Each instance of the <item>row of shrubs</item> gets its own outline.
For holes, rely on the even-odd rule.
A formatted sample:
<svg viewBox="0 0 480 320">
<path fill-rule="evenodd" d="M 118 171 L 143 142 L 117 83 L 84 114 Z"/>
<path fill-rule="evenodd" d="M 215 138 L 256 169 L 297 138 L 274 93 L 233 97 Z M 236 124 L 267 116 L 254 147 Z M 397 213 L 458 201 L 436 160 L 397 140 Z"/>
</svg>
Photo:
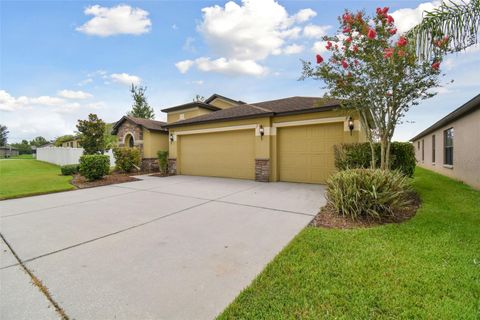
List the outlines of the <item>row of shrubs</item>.
<svg viewBox="0 0 480 320">
<path fill-rule="evenodd" d="M 87 179 L 90 180 L 97 180 L 108 174 L 110 169 L 110 160 L 108 155 L 93 154 L 95 155 L 84 155 L 80 157 L 79 164 L 65 165 L 60 167 L 62 175 L 73 175 L 79 173 Z M 128 173 L 136 170 L 140 170 L 141 155 L 139 149 L 136 148 L 121 147 L 113 149 L 113 153 L 115 158 L 117 170 Z M 159 151 L 158 156 L 159 166 L 162 173 L 166 173 L 168 158 L 168 151 Z"/>
<path fill-rule="evenodd" d="M 371 149 L 369 143 L 362 143 L 344 144 L 335 147 L 335 166 L 340 171 L 331 176 L 327 183 L 327 200 L 337 214 L 345 216 L 353 220 L 367 218 L 380 220 L 394 215 L 399 210 L 409 205 L 412 191 L 410 184 L 410 179 L 413 175 L 416 163 L 414 146 L 409 143 L 393 142 L 391 146 L 391 161 L 390 170 L 370 169 L 371 161 Z M 376 166 L 379 167 L 380 144 L 375 144 L 375 149 L 377 162 Z"/>
<path fill-rule="evenodd" d="M 370 168 L 371 162 L 371 149 L 369 143 L 352 143 L 350 144 L 342 144 L 335 147 L 335 165 L 337 169 L 341 170 L 361 168 Z M 390 170 L 397 170 L 412 178 L 416 163 L 414 146 L 410 143 L 402 142 L 394 142 L 391 144 L 390 155 Z M 380 167 L 380 143 L 375 143 L 374 148 L 376 155 L 376 167 Z"/>
</svg>

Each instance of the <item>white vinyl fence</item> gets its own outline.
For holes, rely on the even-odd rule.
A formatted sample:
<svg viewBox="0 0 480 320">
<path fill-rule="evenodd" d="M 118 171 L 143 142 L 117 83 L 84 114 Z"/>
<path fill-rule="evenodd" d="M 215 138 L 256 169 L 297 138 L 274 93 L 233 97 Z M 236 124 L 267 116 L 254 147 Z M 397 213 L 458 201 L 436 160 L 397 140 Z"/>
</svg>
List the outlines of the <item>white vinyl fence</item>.
<svg viewBox="0 0 480 320">
<path fill-rule="evenodd" d="M 80 156 L 83 155 L 84 148 L 57 147 L 46 147 L 42 148 L 37 148 L 36 153 L 36 159 L 38 160 L 60 165 L 74 164 L 78 164 Z M 110 165 L 113 166 L 115 165 L 115 161 L 112 150 L 107 150 L 109 151 L 105 153 L 110 156 Z"/>
</svg>

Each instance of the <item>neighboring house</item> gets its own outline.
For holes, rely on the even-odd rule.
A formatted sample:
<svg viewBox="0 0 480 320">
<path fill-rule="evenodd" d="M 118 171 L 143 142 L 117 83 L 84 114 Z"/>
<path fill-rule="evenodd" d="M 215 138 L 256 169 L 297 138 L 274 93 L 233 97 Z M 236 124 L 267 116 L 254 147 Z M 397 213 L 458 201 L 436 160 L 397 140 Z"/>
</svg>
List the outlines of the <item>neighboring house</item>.
<svg viewBox="0 0 480 320">
<path fill-rule="evenodd" d="M 161 110 L 167 113 L 167 123 L 164 127 L 169 129 L 169 172 L 178 174 L 212 176 L 249 179 L 260 181 L 279 181 L 317 183 L 325 183 L 328 177 L 335 171 L 334 160 L 334 145 L 345 143 L 367 141 L 357 116 L 350 117 L 339 107 L 339 102 L 316 97 L 294 97 L 250 104 L 221 96 L 216 94 L 202 102 L 193 102 Z"/>
<path fill-rule="evenodd" d="M 53 142 L 49 142 L 49 143 L 43 145 L 39 147 L 37 147 L 37 149 L 39 148 L 54 147 L 55 147 L 55 144 Z"/>
<path fill-rule="evenodd" d="M 79 140 L 78 138 L 74 138 L 74 139 L 66 141 L 64 141 L 61 145 L 61 147 L 80 148 L 81 148 L 80 143 L 79 145 Z"/>
<path fill-rule="evenodd" d="M 168 130 L 163 127 L 166 123 L 164 122 L 146 119 L 137 118 L 129 116 L 123 116 L 118 122 L 113 125 L 112 134 L 117 135 L 118 139 L 118 145 L 121 147 L 136 147 L 140 149 L 142 161 L 141 166 L 142 170 L 147 171 L 158 170 L 157 152 L 161 150 L 166 151 L 168 150 Z"/>
<path fill-rule="evenodd" d="M 476 188 L 480 188 L 480 94 L 475 97 L 434 124 L 410 140 L 414 143 L 418 165 L 457 179 L 462 181 Z"/>
<path fill-rule="evenodd" d="M 12 157 L 17 156 L 19 155 L 19 151 L 16 148 L 9 145 L 5 145 L 7 146 L 0 146 L 0 158 L 8 158 Z"/>
</svg>

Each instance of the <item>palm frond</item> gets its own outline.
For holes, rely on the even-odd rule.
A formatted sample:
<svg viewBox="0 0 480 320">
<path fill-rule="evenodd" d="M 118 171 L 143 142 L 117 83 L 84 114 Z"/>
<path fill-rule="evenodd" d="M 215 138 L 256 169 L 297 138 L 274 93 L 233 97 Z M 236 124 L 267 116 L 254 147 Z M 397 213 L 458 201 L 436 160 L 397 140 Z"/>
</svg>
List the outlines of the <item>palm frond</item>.
<svg viewBox="0 0 480 320">
<path fill-rule="evenodd" d="M 469 3 L 449 0 L 444 2 L 437 8 L 425 14 L 422 22 L 408 32 L 407 35 L 414 44 L 416 48 L 418 56 L 422 59 L 428 59 L 434 54 L 435 50 L 439 50 L 433 43 L 441 37 L 448 36 L 449 40 L 449 47 L 442 49 L 451 52 L 455 52 L 460 51 L 479 42 L 479 37 L 478 33 L 480 26 L 480 0 L 471 0 Z"/>
</svg>

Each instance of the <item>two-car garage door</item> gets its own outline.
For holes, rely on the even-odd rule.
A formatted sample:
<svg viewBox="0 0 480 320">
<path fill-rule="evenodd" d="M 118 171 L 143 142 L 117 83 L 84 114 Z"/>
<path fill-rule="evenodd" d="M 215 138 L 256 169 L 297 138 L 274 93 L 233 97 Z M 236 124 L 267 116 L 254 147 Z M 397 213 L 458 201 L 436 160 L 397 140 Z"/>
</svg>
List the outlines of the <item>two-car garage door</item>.
<svg viewBox="0 0 480 320">
<path fill-rule="evenodd" d="M 252 128 L 248 130 L 232 131 L 200 134 L 182 135 L 179 140 L 180 146 L 180 174 L 191 175 L 213 176 L 234 178 L 251 179 L 255 179 L 255 132 Z"/>
<path fill-rule="evenodd" d="M 334 145 L 341 143 L 343 139 L 343 123 L 323 124 L 281 127 L 277 131 L 277 172 L 279 181 L 313 183 L 325 183 L 327 179 L 334 171 Z M 183 135 L 179 137 L 180 150 L 179 167 L 180 174 L 250 179 L 255 179 L 255 133 L 253 129 L 245 130 Z"/>
</svg>

